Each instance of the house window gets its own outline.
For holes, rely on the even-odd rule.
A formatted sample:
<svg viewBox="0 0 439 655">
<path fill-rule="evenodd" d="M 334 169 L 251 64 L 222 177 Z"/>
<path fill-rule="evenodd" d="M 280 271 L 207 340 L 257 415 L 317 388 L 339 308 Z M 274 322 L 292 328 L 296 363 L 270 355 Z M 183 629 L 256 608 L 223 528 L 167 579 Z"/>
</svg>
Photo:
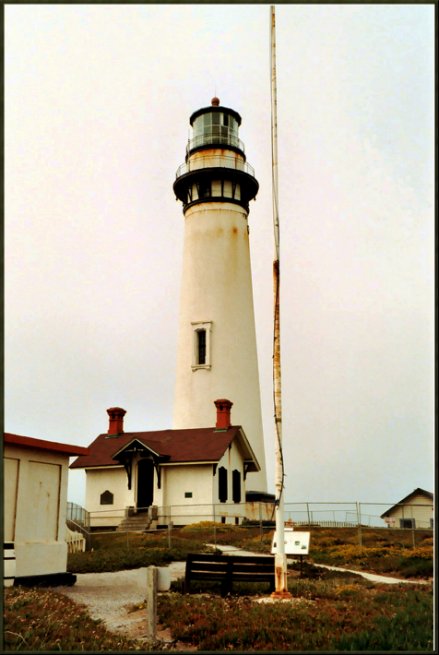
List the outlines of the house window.
<svg viewBox="0 0 439 655">
<path fill-rule="evenodd" d="M 416 527 L 415 520 L 416 519 L 410 518 L 402 518 L 404 519 L 400 519 L 400 528 L 407 529 L 405 528 L 410 528 L 414 529 Z"/>
<path fill-rule="evenodd" d="M 193 496 L 192 492 L 185 492 L 185 498 L 192 498 Z"/>
<path fill-rule="evenodd" d="M 112 505 L 114 501 L 114 497 L 112 493 L 107 490 L 101 494 L 100 499 L 100 504 L 103 505 Z"/>
<path fill-rule="evenodd" d="M 227 502 L 228 496 L 228 473 L 226 468 L 220 467 L 218 471 L 218 494 L 220 502 Z"/>
<path fill-rule="evenodd" d="M 232 473 L 232 483 L 233 503 L 241 503 L 241 475 L 240 471 L 235 469 Z"/>
<path fill-rule="evenodd" d="M 192 369 L 195 370 L 201 368 L 211 368 L 211 330 L 212 322 L 192 322 L 193 334 L 193 352 Z"/>
</svg>

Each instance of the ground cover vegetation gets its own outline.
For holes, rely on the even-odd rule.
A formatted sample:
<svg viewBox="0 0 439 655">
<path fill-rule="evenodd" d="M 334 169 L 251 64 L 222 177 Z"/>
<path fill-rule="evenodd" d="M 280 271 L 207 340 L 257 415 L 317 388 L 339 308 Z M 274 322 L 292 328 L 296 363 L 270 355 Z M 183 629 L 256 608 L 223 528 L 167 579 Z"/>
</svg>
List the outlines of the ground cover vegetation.
<svg viewBox="0 0 439 655">
<path fill-rule="evenodd" d="M 182 580 L 173 583 L 171 592 L 159 594 L 158 603 L 159 629 L 169 628 L 173 641 L 183 646 L 179 649 L 253 651 L 396 651 L 401 652 L 432 651 L 433 617 L 432 585 L 410 584 L 385 585 L 368 582 L 356 574 L 322 569 L 306 563 L 301 570 L 298 564 L 290 568 L 288 587 L 293 599 L 287 602 L 271 603 L 264 585 L 236 585 L 233 595 L 221 599 L 214 587 L 207 582 L 201 592 L 188 595 L 181 594 Z M 5 590 L 5 651 L 112 651 L 125 652 L 145 649 L 145 644 L 109 633 L 101 622 L 91 619 L 84 608 L 53 590 L 12 587 Z M 153 650 L 166 649 L 159 641 L 152 646 Z"/>
<path fill-rule="evenodd" d="M 258 527 L 245 527 L 204 522 L 180 528 L 174 528 L 171 533 L 166 530 L 143 534 L 111 532 L 91 535 L 91 550 L 69 555 L 68 570 L 75 573 L 114 571 L 152 565 L 165 565 L 171 561 L 185 560 L 187 553 L 205 551 L 221 544 L 233 545 L 253 552 L 270 553 L 273 528 L 262 530 Z M 412 531 L 374 528 L 362 528 L 360 537 L 357 528 L 324 528 L 310 527 L 311 537 L 309 558 L 311 562 L 338 566 L 406 578 L 427 578 L 433 576 L 433 540 L 431 531 L 416 531 L 414 548 Z"/>
<path fill-rule="evenodd" d="M 18 586 L 5 588 L 4 609 L 4 638 L 3 651 L 89 651 L 119 651 L 126 652 L 140 648 L 137 642 L 109 632 L 100 621 L 92 619 L 85 608 L 52 589 L 26 588 Z"/>
<path fill-rule="evenodd" d="M 233 596 L 221 598 L 213 587 L 206 583 L 190 595 L 182 595 L 182 580 L 172 583 L 171 592 L 159 595 L 158 611 L 161 627 L 171 629 L 172 638 L 199 650 L 232 650 L 251 651 L 262 650 L 397 651 L 408 652 L 432 650 L 433 615 L 432 584 L 388 585 L 370 583 L 354 573 L 331 571 L 317 567 L 312 562 L 415 579 L 432 576 L 432 532 L 416 533 L 415 549 L 411 531 L 362 529 L 360 546 L 358 530 L 354 529 L 311 528 L 310 556 L 304 563 L 290 564 L 288 588 L 293 597 L 292 602 L 275 604 L 256 601 L 268 598 L 266 584 L 235 585 Z M 28 651 L 127 651 L 145 649 L 139 643 L 108 632 L 101 622 L 91 619 L 85 608 L 53 590 L 13 587 L 5 589 L 4 649 Z M 68 570 L 76 573 L 111 571 L 150 565 L 164 565 L 173 560 L 184 560 L 188 552 L 197 552 L 223 544 L 233 545 L 255 552 L 270 552 L 272 530 L 203 523 L 167 532 L 140 534 L 113 533 L 92 535 L 91 551 L 69 555 Z"/>
<path fill-rule="evenodd" d="M 301 576 L 290 580 L 289 589 L 293 597 L 292 601 L 279 603 L 257 602 L 254 596 L 240 592 L 226 598 L 211 595 L 206 603 L 206 593 L 184 596 L 178 593 L 163 594 L 159 598 L 159 615 L 162 625 L 171 629 L 173 638 L 184 644 L 195 645 L 198 650 L 226 650 L 249 651 L 261 650 L 314 651 L 413 651 L 432 650 L 433 615 L 431 587 L 420 586 L 372 584 L 357 576 L 341 575 L 334 572 L 322 572 L 313 580 Z"/>
</svg>

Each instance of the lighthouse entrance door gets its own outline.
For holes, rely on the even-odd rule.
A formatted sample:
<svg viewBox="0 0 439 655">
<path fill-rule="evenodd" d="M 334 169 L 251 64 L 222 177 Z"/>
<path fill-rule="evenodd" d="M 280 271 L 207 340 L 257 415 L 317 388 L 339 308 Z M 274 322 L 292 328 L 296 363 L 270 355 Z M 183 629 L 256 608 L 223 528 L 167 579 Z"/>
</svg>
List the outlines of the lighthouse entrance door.
<svg viewBox="0 0 439 655">
<path fill-rule="evenodd" d="M 153 504 L 154 476 L 154 467 L 152 459 L 140 459 L 138 463 L 137 480 L 137 511 L 145 511 Z"/>
</svg>

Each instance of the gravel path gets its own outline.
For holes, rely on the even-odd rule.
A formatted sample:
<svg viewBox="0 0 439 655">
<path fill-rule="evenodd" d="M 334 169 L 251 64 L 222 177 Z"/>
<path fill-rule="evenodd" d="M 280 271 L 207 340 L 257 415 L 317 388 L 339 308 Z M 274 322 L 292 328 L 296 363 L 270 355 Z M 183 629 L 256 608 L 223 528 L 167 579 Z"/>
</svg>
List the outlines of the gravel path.
<svg viewBox="0 0 439 655">
<path fill-rule="evenodd" d="M 77 581 L 75 585 L 57 587 L 56 591 L 66 595 L 74 601 L 85 605 L 88 609 L 91 618 L 102 620 L 110 631 L 123 634 L 127 637 L 134 638 L 147 638 L 146 629 L 146 613 L 144 609 L 133 611 L 133 606 L 139 605 L 145 601 L 146 591 L 147 567 L 137 569 L 104 573 L 91 573 L 77 574 Z M 172 562 L 168 567 L 172 581 L 184 576 L 185 562 Z M 170 637 L 164 633 L 157 636 L 165 641 Z"/>
</svg>

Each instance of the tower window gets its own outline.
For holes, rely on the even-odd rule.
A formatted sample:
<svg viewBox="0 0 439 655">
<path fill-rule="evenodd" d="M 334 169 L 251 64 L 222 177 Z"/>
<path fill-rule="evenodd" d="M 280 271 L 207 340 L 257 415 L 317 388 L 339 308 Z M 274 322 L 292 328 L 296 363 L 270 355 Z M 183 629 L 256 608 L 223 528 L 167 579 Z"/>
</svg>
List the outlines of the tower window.
<svg viewBox="0 0 439 655">
<path fill-rule="evenodd" d="M 193 338 L 193 351 L 192 370 L 203 368 L 211 369 L 211 332 L 212 322 L 194 322 L 192 325 L 194 337 Z"/>
<path fill-rule="evenodd" d="M 211 185 L 210 181 L 207 182 L 203 181 L 201 182 L 197 185 L 198 189 L 198 195 L 199 199 L 207 198 L 211 197 Z"/>
<path fill-rule="evenodd" d="M 201 365 L 205 365 L 206 361 L 206 331 L 203 329 L 197 331 L 197 338 L 198 342 L 197 346 L 198 364 Z"/>
</svg>

